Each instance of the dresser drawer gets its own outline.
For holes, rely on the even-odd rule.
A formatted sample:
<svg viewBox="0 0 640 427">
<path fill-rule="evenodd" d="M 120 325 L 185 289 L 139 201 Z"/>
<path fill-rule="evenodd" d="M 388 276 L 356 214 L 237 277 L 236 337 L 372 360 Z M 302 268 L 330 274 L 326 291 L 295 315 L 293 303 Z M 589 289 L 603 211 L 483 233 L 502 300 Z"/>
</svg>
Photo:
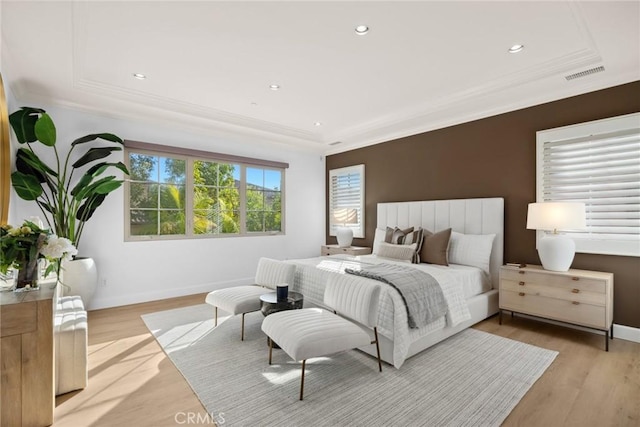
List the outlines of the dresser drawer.
<svg viewBox="0 0 640 427">
<path fill-rule="evenodd" d="M 500 285 L 502 289 L 518 293 L 522 292 L 530 295 L 534 295 L 564 300 L 572 302 L 578 302 L 602 306 L 606 306 L 606 297 L 605 293 L 596 292 L 583 290 L 580 286 L 571 287 L 554 285 L 540 284 L 533 282 L 522 281 L 517 281 L 503 279 Z"/>
<path fill-rule="evenodd" d="M 517 292 L 505 289 L 500 289 L 500 308 L 542 317 L 600 329 L 607 329 L 609 325 L 606 324 L 605 307 L 600 305 L 594 305 L 581 302 L 553 298 L 522 292 Z"/>
<path fill-rule="evenodd" d="M 523 282 L 526 284 L 538 284 L 564 288 L 570 290 L 577 289 L 584 292 L 595 292 L 604 294 L 606 291 L 606 281 L 601 279 L 568 274 L 549 274 L 546 272 L 540 272 L 536 271 L 503 269 L 501 272 L 501 279 L 510 280 L 516 282 Z"/>
</svg>

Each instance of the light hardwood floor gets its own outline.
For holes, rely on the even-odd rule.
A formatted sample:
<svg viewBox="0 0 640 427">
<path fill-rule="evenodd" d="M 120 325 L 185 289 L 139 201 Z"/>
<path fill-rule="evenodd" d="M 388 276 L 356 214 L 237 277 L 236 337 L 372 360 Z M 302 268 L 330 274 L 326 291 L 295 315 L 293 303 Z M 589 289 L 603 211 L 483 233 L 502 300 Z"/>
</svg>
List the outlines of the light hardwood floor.
<svg viewBox="0 0 640 427">
<path fill-rule="evenodd" d="M 122 307 L 89 312 L 89 386 L 84 390 L 57 397 L 54 426 L 145 426 L 210 425 L 206 411 L 181 375 L 165 355 L 140 318 L 142 314 L 203 303 L 205 294 L 196 295 Z M 496 316 L 475 325 L 477 329 L 560 352 L 555 361 L 524 397 L 505 421 L 504 426 L 598 426 L 640 426 L 640 344 L 617 339 L 612 340 L 609 353 L 603 351 L 604 344 L 602 336 L 518 317 L 512 319 L 507 315 L 500 326 Z M 189 416 L 195 421 L 201 421 L 186 424 Z"/>
</svg>

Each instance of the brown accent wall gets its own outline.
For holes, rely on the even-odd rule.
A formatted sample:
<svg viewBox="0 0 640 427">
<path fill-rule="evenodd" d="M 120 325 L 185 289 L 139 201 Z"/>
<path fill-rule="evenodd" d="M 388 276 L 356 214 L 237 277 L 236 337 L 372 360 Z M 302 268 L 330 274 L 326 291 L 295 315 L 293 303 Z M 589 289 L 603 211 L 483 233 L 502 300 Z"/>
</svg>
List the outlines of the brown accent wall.
<svg viewBox="0 0 640 427">
<path fill-rule="evenodd" d="M 536 200 L 536 131 L 632 113 L 640 112 L 640 81 L 631 83 L 454 126 L 329 156 L 326 160 L 327 178 L 329 170 L 356 164 L 365 164 L 366 192 L 366 239 L 354 239 L 354 245 L 371 246 L 377 219 L 376 205 L 381 202 L 489 197 L 503 197 L 505 201 L 505 262 L 520 262 L 540 264 L 535 245 L 535 231 L 526 229 L 527 205 Z M 640 258 L 577 253 L 572 268 L 614 272 L 614 323 L 640 328 Z M 334 243 L 335 239 L 327 234 L 327 243 Z"/>
</svg>

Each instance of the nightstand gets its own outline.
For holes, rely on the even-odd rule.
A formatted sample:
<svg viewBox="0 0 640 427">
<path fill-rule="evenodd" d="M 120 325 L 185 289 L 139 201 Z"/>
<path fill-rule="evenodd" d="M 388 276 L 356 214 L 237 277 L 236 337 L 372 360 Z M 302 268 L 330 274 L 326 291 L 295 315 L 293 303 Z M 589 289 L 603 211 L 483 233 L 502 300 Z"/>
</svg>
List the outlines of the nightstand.
<svg viewBox="0 0 640 427">
<path fill-rule="evenodd" d="M 540 266 L 528 266 L 520 268 L 515 266 L 502 266 L 500 270 L 499 291 L 500 325 L 502 321 L 502 310 L 531 315 L 599 330 L 605 332 L 605 347 L 608 352 L 609 334 L 613 337 L 613 273 L 608 273 L 571 269 L 566 272 L 560 272 L 545 270 Z"/>
<path fill-rule="evenodd" d="M 323 256 L 341 254 L 353 255 L 354 256 L 371 254 L 372 250 L 370 247 L 359 247 L 355 246 L 347 247 L 340 247 L 337 245 L 322 245 L 321 248 L 321 255 Z"/>
</svg>

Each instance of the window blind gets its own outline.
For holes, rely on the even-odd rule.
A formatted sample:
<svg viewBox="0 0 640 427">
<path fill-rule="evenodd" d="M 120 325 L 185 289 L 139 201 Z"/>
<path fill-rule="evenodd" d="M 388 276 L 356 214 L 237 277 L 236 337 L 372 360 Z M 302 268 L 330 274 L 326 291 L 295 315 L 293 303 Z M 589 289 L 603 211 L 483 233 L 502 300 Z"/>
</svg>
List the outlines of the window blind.
<svg viewBox="0 0 640 427">
<path fill-rule="evenodd" d="M 549 131 L 545 131 L 548 137 L 538 141 L 538 201 L 570 201 L 586 203 L 586 230 L 568 230 L 567 234 L 575 239 L 578 252 L 602 253 L 640 256 L 640 115 L 622 116 L 627 120 L 617 121 L 609 118 L 606 127 L 600 120 L 591 134 L 573 137 L 567 132 L 559 138 L 553 138 Z"/>
<path fill-rule="evenodd" d="M 358 165 L 338 169 L 330 170 L 329 182 L 329 213 L 330 235 L 334 235 L 337 227 L 347 227 L 352 228 L 355 237 L 364 238 L 364 165 Z M 349 218 L 351 223 L 340 222 L 345 218 Z"/>
</svg>

